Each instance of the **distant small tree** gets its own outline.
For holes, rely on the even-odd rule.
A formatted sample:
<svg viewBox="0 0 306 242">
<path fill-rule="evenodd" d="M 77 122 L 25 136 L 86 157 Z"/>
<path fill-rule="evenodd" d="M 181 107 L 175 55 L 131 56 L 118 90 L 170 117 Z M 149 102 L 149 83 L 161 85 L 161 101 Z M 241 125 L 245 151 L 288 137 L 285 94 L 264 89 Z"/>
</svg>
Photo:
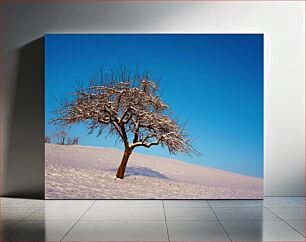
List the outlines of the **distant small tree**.
<svg viewBox="0 0 306 242">
<path fill-rule="evenodd" d="M 79 137 L 74 137 L 73 139 L 69 137 L 68 136 L 66 144 L 69 145 L 77 145 L 78 143 Z"/>
<path fill-rule="evenodd" d="M 72 143 L 72 139 L 69 137 L 68 136 L 66 143 L 66 145 L 71 145 Z"/>
<path fill-rule="evenodd" d="M 68 139 L 68 135 L 66 131 L 63 129 L 59 129 L 55 134 L 54 136 L 57 140 L 57 144 L 64 145 L 67 139 Z"/>
<path fill-rule="evenodd" d="M 69 97 L 61 101 L 60 106 L 55 112 L 56 116 L 51 122 L 65 126 L 69 126 L 78 123 L 87 123 L 90 133 L 97 129 L 99 137 L 104 132 L 108 135 L 116 136 L 118 140 L 123 142 L 125 149 L 121 162 L 116 174 L 117 178 L 123 179 L 128 160 L 133 150 L 137 147 L 144 147 L 149 148 L 156 145 L 167 147 L 170 154 L 180 153 L 191 154 L 199 154 L 192 146 L 191 138 L 185 131 L 185 127 L 178 124 L 178 122 L 173 118 L 168 106 L 158 95 L 158 84 L 151 79 L 148 74 L 140 74 L 137 72 L 131 75 L 126 69 L 122 69 L 118 72 L 98 73 L 91 78 L 85 88 L 82 84 L 77 86 L 75 92 Z"/>
<path fill-rule="evenodd" d="M 79 137 L 74 137 L 71 143 L 73 145 L 77 145 L 79 141 Z"/>
<path fill-rule="evenodd" d="M 47 143 L 51 143 L 51 138 L 49 136 L 45 136 L 44 142 Z"/>
</svg>

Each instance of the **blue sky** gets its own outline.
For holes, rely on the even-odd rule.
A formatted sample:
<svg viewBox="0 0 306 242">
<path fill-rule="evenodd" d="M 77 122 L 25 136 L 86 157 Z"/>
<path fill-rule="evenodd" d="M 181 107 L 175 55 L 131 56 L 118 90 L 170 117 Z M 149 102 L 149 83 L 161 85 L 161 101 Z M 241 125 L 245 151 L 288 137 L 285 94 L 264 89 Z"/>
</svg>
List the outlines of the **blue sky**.
<svg viewBox="0 0 306 242">
<path fill-rule="evenodd" d="M 52 136 L 58 127 L 48 123 L 52 115 L 51 111 L 55 109 L 58 105 L 56 98 L 61 98 L 71 91 L 77 78 L 86 81 L 91 74 L 101 68 L 105 71 L 118 68 L 121 64 L 132 70 L 138 65 L 140 69 L 160 78 L 161 96 L 181 122 L 187 121 L 187 130 L 194 138 L 194 147 L 203 154 L 198 157 L 190 157 L 183 155 L 170 156 L 166 149 L 156 146 L 149 149 L 143 148 L 134 149 L 135 152 L 144 153 L 179 159 L 193 163 L 217 168 L 252 176 L 263 177 L 263 35 L 259 34 L 46 34 L 45 39 L 45 129 L 46 135 Z M 95 134 L 89 135 L 85 126 L 80 124 L 72 127 L 68 130 L 70 136 L 79 136 L 80 144 L 85 145 L 115 147 L 114 139 L 101 136 L 97 138 Z M 117 144 L 116 148 L 122 148 L 122 144 Z"/>
</svg>

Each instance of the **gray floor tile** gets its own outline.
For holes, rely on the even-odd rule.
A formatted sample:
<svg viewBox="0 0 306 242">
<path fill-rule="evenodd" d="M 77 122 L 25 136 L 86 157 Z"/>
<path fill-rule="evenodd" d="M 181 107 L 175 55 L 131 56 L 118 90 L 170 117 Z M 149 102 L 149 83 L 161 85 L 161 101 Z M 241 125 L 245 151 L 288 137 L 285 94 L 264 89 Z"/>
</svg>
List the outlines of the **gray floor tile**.
<svg viewBox="0 0 306 242">
<path fill-rule="evenodd" d="M 301 220 L 305 219 L 305 208 L 303 207 L 294 207 L 280 208 L 272 207 L 274 208 L 269 208 L 270 210 L 282 219 L 287 220 Z"/>
<path fill-rule="evenodd" d="M 263 201 L 261 200 L 209 200 L 208 202 L 210 206 L 214 208 L 223 207 L 239 207 L 237 208 L 246 207 L 262 207 L 263 205 Z"/>
<path fill-rule="evenodd" d="M 5 240 L 20 241 L 60 241 L 62 237 L 66 234 L 73 225 L 74 221 L 41 221 L 35 220 L 37 221 L 23 221 L 16 226 L 10 229 L 10 233 L 6 232 L 3 236 Z"/>
<path fill-rule="evenodd" d="M 256 207 L 252 207 L 254 208 L 213 208 L 213 210 L 218 218 L 221 220 L 278 220 L 280 219 L 271 212 L 264 208 Z"/>
<path fill-rule="evenodd" d="M 6 227 L 9 227 L 16 224 L 22 220 L 18 221 L 20 220 L 2 220 L 0 223 L 0 230 Z"/>
<path fill-rule="evenodd" d="M 64 241 L 168 241 L 166 226 L 165 221 L 79 221 L 67 235 L 64 239 Z"/>
<path fill-rule="evenodd" d="M 303 204 L 297 201 L 292 197 L 265 197 L 263 202 L 264 206 L 269 208 L 272 207 L 303 207 Z"/>
<path fill-rule="evenodd" d="M 84 208 L 88 208 L 96 201 L 92 200 L 50 200 L 46 201 L 46 207 L 50 208 L 54 207 L 59 208 L 75 208 L 73 207 L 79 208 L 77 207 Z"/>
<path fill-rule="evenodd" d="M 125 208 L 134 207 L 138 208 L 139 207 L 149 208 L 154 207 L 162 208 L 163 206 L 162 201 L 160 200 L 96 200 L 92 207 L 94 208 L 107 207 L 115 207 L 119 208 L 121 207 Z"/>
<path fill-rule="evenodd" d="M 217 221 L 217 219 L 213 212 L 210 208 L 197 208 L 187 207 L 183 208 L 179 207 L 168 207 L 170 208 L 165 208 L 166 219 L 167 221 L 174 220 L 213 220 Z"/>
<path fill-rule="evenodd" d="M 6 207 L 1 209 L 1 220 L 19 220 L 23 219 L 27 217 L 36 211 L 40 209 L 41 208 L 36 208 L 28 207 L 24 208 Z"/>
<path fill-rule="evenodd" d="M 293 199 L 305 206 L 305 197 L 293 197 Z"/>
<path fill-rule="evenodd" d="M 28 208 L 26 207 L 40 208 L 45 206 L 46 202 L 45 200 L 31 199 L 12 198 L 0 198 L 1 200 L 1 207 L 4 208 L 4 207 L 11 208 Z"/>
<path fill-rule="evenodd" d="M 284 222 L 286 222 L 296 230 L 305 236 L 305 220 L 287 220 Z"/>
<path fill-rule="evenodd" d="M 82 220 L 105 220 L 107 221 L 114 220 L 165 220 L 163 208 L 145 208 L 141 207 L 137 208 L 133 207 L 128 208 L 124 208 L 120 207 L 122 208 L 90 208 L 84 215 L 81 219 Z"/>
<path fill-rule="evenodd" d="M 15 220 L 4 220 L 0 221 L 0 241 L 6 241 L 8 240 L 8 236 L 15 233 L 15 229 L 18 223 L 22 222 L 21 221 Z"/>
<path fill-rule="evenodd" d="M 8 230 L 13 227 L 15 227 L 18 223 L 22 222 L 18 220 L 3 220 L 1 221 L 0 222 L 0 232 L 3 232 Z"/>
<path fill-rule="evenodd" d="M 207 201 L 205 200 L 163 200 L 164 206 L 165 207 L 209 207 Z"/>
<path fill-rule="evenodd" d="M 88 208 L 81 208 L 83 207 L 77 208 L 76 207 L 70 208 L 65 208 L 49 207 L 51 208 L 45 207 L 47 208 L 42 208 L 37 211 L 26 218 L 26 220 L 73 220 L 75 221 L 79 219 L 84 213 L 87 209 Z"/>
<path fill-rule="evenodd" d="M 228 237 L 222 228 L 218 221 L 167 221 L 168 230 L 169 234 L 170 241 L 230 241 Z"/>
<path fill-rule="evenodd" d="M 304 241 L 305 238 L 285 223 L 282 221 L 221 221 L 222 224 L 232 240 L 235 241 Z"/>
</svg>

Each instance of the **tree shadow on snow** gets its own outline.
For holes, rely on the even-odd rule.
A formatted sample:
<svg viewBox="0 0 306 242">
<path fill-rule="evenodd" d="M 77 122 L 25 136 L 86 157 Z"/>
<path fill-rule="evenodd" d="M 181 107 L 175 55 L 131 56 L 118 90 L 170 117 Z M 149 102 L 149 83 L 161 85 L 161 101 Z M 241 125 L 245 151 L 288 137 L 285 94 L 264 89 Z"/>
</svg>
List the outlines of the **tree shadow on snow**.
<svg viewBox="0 0 306 242">
<path fill-rule="evenodd" d="M 146 167 L 127 167 L 125 173 L 125 177 L 134 176 L 141 176 L 152 177 L 164 179 L 168 179 L 168 177 L 158 172 Z M 115 168 L 114 171 L 116 171 Z"/>
</svg>

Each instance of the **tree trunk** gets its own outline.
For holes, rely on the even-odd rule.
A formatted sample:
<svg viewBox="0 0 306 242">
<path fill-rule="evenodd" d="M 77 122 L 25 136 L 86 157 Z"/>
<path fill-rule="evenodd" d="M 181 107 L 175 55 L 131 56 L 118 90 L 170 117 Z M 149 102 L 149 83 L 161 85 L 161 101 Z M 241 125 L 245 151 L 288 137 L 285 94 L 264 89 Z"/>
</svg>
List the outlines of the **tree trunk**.
<svg viewBox="0 0 306 242">
<path fill-rule="evenodd" d="M 124 177 L 124 175 L 127 163 L 131 153 L 132 153 L 132 150 L 130 149 L 125 149 L 124 153 L 120 166 L 119 166 L 117 171 L 116 178 L 123 179 Z"/>
</svg>

